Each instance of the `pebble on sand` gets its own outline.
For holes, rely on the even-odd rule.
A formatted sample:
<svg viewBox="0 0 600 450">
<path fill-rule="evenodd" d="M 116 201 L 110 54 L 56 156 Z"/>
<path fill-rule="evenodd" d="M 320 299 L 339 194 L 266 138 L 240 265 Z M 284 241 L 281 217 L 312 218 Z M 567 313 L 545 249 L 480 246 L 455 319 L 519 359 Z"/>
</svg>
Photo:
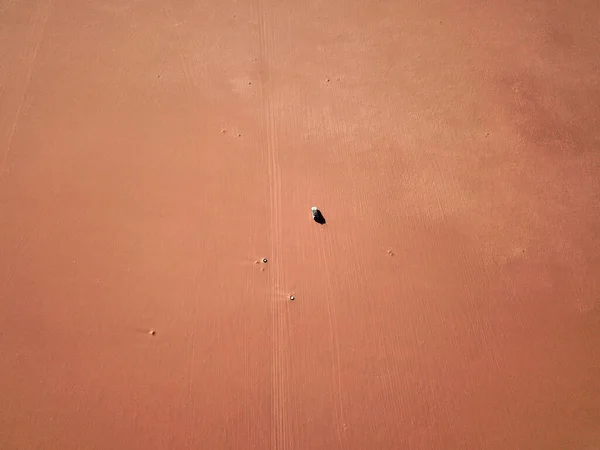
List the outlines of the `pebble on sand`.
<svg viewBox="0 0 600 450">
<path fill-rule="evenodd" d="M 148 334 L 152 335 L 156 335 L 156 331 L 153 329 L 152 329 L 148 331 Z"/>
<path fill-rule="evenodd" d="M 295 299 L 295 296 L 294 295 L 290 295 L 289 299 L 292 301 L 296 300 Z"/>
<path fill-rule="evenodd" d="M 263 263 L 267 263 L 268 262 L 267 258 L 263 258 L 262 261 Z"/>
</svg>

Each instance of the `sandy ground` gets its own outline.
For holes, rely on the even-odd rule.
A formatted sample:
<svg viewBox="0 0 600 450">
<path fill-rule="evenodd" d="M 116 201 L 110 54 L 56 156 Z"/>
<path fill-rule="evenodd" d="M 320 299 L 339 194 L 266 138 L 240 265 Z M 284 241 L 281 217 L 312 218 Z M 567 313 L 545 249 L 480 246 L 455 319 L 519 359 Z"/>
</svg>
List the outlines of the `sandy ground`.
<svg viewBox="0 0 600 450">
<path fill-rule="evenodd" d="M 192 0 L 0 0 L 0 446 L 1 450 L 44 449 L 600 449 L 600 5 L 595 1 L 524 1 Z M 319 205 L 328 223 L 319 226 L 309 218 L 311 205 Z"/>
</svg>

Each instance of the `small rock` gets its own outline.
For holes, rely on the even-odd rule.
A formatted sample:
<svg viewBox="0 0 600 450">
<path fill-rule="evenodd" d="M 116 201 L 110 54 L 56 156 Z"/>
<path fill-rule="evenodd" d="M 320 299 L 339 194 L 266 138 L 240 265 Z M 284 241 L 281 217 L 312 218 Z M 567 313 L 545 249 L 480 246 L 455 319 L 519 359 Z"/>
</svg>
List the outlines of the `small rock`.
<svg viewBox="0 0 600 450">
<path fill-rule="evenodd" d="M 290 295 L 289 299 L 292 301 L 296 300 L 295 299 L 295 296 L 294 295 Z"/>
<path fill-rule="evenodd" d="M 148 333 L 148 334 L 152 335 L 156 335 L 156 331 L 152 329 L 153 330 L 149 330 Z"/>
<path fill-rule="evenodd" d="M 262 261 L 263 263 L 267 263 L 268 262 L 267 258 L 263 258 Z"/>
</svg>

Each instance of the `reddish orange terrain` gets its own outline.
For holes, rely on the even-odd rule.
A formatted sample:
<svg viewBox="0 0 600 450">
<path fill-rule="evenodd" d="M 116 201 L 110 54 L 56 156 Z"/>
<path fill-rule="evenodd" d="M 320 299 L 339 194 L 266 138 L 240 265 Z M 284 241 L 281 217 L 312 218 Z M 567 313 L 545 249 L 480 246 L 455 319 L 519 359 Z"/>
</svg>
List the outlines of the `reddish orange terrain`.
<svg viewBox="0 0 600 450">
<path fill-rule="evenodd" d="M 432 0 L 0 0 L 0 450 L 129 450 L 232 449 L 281 450 L 600 449 L 600 3 L 596 0 Z M 320 208 L 325 224 L 312 220 L 311 206 Z"/>
</svg>

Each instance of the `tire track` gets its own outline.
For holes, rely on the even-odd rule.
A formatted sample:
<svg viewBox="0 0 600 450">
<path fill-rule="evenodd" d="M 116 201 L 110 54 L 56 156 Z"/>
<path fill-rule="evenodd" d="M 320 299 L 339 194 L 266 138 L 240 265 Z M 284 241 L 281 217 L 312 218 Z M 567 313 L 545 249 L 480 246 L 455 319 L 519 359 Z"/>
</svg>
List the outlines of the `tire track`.
<svg viewBox="0 0 600 450">
<path fill-rule="evenodd" d="M 18 267 L 21 260 L 26 253 L 32 238 L 37 228 L 36 226 L 32 231 L 21 237 L 16 249 L 17 251 L 17 255 L 9 266 L 7 273 L 2 282 L 2 286 L 0 288 L 0 300 L 4 300 L 6 296 L 11 283 L 11 281 Z"/>
<path fill-rule="evenodd" d="M 161 3 L 164 15 L 166 16 L 169 21 L 173 23 L 178 46 L 179 48 L 178 54 L 185 80 L 188 93 L 195 109 L 197 110 L 197 105 L 193 93 L 193 88 L 192 77 L 191 77 L 187 62 L 184 56 L 184 47 L 182 38 L 178 28 L 178 23 L 175 17 L 170 0 Z"/>
<path fill-rule="evenodd" d="M 327 290 L 325 298 L 327 307 L 331 350 L 332 380 L 333 389 L 332 402 L 334 403 L 336 426 L 336 432 L 342 449 L 348 448 L 346 434 L 346 422 L 344 410 L 342 391 L 340 353 L 338 324 L 335 303 L 333 300 L 333 292 L 329 262 L 331 259 L 331 239 L 327 233 L 325 238 L 320 232 L 318 249 L 324 276 L 326 280 Z"/>
<path fill-rule="evenodd" d="M 186 344 L 185 357 L 185 369 L 186 393 L 188 405 L 191 409 L 190 414 L 190 423 L 195 423 L 197 414 L 196 398 L 194 388 L 196 352 L 196 335 L 195 331 L 191 331 Z M 192 318 L 194 326 L 198 323 L 198 310 L 199 296 L 196 292 L 198 284 L 197 268 L 194 268 L 192 274 L 192 290 L 194 302 L 190 317 Z M 195 440 L 195 435 L 192 431 L 188 436 L 188 446 L 192 447 Z"/>
<path fill-rule="evenodd" d="M 26 34 L 25 40 L 34 42 L 27 50 L 27 54 L 23 57 L 27 62 L 26 72 L 20 94 L 17 108 L 12 123 L 4 133 L 3 139 L 4 143 L 0 146 L 4 148 L 0 170 L 3 173 L 7 171 L 8 157 L 10 153 L 14 137 L 23 112 L 23 107 L 25 103 L 40 46 L 43 39 L 45 28 L 53 7 L 53 0 L 39 0 L 31 17 Z"/>
<path fill-rule="evenodd" d="M 50 206 L 50 202 L 47 202 L 43 210 L 42 210 L 38 221 L 32 226 L 31 230 L 27 231 L 21 236 L 20 240 L 15 249 L 17 253 L 14 259 L 8 268 L 6 275 L 0 285 L 0 301 L 5 299 L 15 273 L 18 269 L 19 265 L 26 254 L 31 244 L 32 239 L 40 239 L 40 228 L 43 234 L 44 229 L 40 224 L 46 223 L 49 216 Z"/>
<path fill-rule="evenodd" d="M 282 267 L 281 196 L 282 189 L 281 180 L 281 169 L 278 154 L 278 138 L 275 126 L 276 112 L 274 104 L 273 91 L 272 63 L 275 59 L 273 29 L 273 21 L 270 15 L 271 11 L 265 0 L 255 0 L 255 12 L 258 21 L 259 41 L 260 87 L 262 126 L 262 135 L 268 175 L 271 234 L 271 254 L 274 262 L 269 271 L 270 290 L 268 296 L 269 301 L 272 305 L 272 382 L 273 386 L 271 438 L 271 447 L 278 450 L 287 448 L 289 443 L 287 413 L 286 409 L 288 370 L 288 361 L 286 357 L 286 345 L 289 335 L 286 304 L 282 301 L 284 284 Z"/>
<path fill-rule="evenodd" d="M 326 305 L 330 344 L 331 372 L 331 401 L 334 412 L 335 428 L 335 434 L 339 442 L 339 448 L 348 449 L 348 428 L 344 406 L 341 373 L 340 350 L 338 322 L 330 262 L 332 258 L 332 249 L 334 244 L 331 237 L 326 228 L 319 228 L 315 229 L 318 235 L 315 240 L 317 244 L 317 249 L 322 275 L 325 282 L 324 300 Z M 333 145 L 335 155 L 341 155 L 341 149 L 350 147 L 354 143 L 348 140 L 344 132 L 337 122 L 327 117 L 319 124 L 321 135 L 326 136 L 333 132 L 338 137 L 338 141 Z M 345 171 L 349 170 L 347 160 L 340 156 L 336 161 L 337 165 Z M 355 248 L 349 241 L 343 248 L 352 249 Z M 350 258 L 349 261 L 361 261 L 363 258 Z M 359 276 L 356 269 L 356 279 L 362 279 L 364 274 Z M 359 264 L 353 264 L 357 270 Z"/>
<path fill-rule="evenodd" d="M 195 96 L 194 91 L 196 78 L 193 77 L 193 73 L 185 56 L 185 49 L 184 42 L 178 27 L 179 23 L 174 13 L 171 0 L 167 0 L 161 3 L 162 13 L 173 26 L 177 47 L 177 54 L 183 74 L 185 82 L 185 89 L 193 110 L 195 114 L 200 115 L 200 108 Z M 196 334 L 193 327 L 187 338 L 185 354 L 184 379 L 183 397 L 187 403 L 190 413 L 189 424 L 195 424 L 198 410 L 194 385 L 196 374 L 196 360 L 197 360 L 196 349 L 197 345 Z M 192 278 L 192 293 L 193 303 L 190 317 L 194 328 L 198 322 L 198 317 L 200 297 L 198 293 L 198 272 L 197 267 L 193 269 Z M 198 438 L 196 431 L 191 428 L 186 440 L 187 446 L 191 448 Z M 181 306 L 182 310 L 186 309 L 184 301 Z"/>
</svg>

